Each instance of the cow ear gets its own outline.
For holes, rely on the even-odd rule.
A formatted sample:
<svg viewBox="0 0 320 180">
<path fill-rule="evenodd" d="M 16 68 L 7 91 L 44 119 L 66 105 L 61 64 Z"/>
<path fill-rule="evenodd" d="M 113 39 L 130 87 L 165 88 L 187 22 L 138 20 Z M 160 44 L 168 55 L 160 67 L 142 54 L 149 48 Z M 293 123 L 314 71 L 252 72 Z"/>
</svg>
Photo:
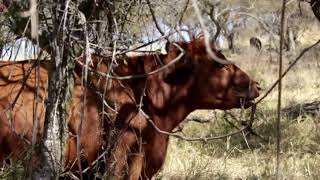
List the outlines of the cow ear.
<svg viewBox="0 0 320 180">
<path fill-rule="evenodd" d="M 165 82 L 171 85 L 179 85 L 184 84 L 191 78 L 193 70 L 191 66 L 184 65 L 182 66 L 176 67 L 175 69 L 164 77 L 164 82 Z"/>
<path fill-rule="evenodd" d="M 161 50 L 161 54 L 166 55 L 167 55 L 169 51 L 170 43 L 168 40 L 165 44 L 166 45 L 162 47 Z"/>
<path fill-rule="evenodd" d="M 161 50 L 163 54 L 168 54 L 170 46 L 170 42 L 168 40 L 165 44 L 165 45 L 162 50 Z"/>
</svg>

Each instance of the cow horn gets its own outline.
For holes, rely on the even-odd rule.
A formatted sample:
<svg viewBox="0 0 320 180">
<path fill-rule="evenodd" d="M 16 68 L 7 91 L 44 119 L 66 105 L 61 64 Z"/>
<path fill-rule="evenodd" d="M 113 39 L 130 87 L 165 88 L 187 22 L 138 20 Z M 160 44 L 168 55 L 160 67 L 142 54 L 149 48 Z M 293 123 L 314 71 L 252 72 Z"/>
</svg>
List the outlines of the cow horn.
<svg viewBox="0 0 320 180">
<path fill-rule="evenodd" d="M 200 38 L 203 42 L 205 46 L 206 50 L 206 51 L 211 58 L 218 63 L 221 64 L 225 65 L 230 64 L 234 64 L 234 63 L 226 59 L 221 58 L 217 56 L 215 52 L 212 51 L 211 46 L 212 42 L 211 41 L 210 35 L 207 31 L 203 31 L 203 33 L 200 37 L 199 40 Z"/>
<path fill-rule="evenodd" d="M 167 41 L 164 46 L 161 47 L 161 49 L 160 53 L 164 55 L 167 55 L 168 54 L 168 50 L 167 50 L 169 46 L 170 42 L 169 44 L 169 41 Z"/>
<path fill-rule="evenodd" d="M 220 58 L 209 48 L 205 48 L 207 49 L 207 52 L 212 59 L 218 63 L 221 64 L 225 65 L 234 64 L 234 63 L 229 60 Z"/>
</svg>

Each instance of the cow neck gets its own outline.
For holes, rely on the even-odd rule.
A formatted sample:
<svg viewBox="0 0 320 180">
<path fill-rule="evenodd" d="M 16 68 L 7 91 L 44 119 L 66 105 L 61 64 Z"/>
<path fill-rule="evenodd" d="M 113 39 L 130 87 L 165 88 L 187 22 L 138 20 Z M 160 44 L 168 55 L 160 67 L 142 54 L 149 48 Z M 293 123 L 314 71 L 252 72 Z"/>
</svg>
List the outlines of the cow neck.
<svg viewBox="0 0 320 180">
<path fill-rule="evenodd" d="M 143 109 L 151 118 L 155 123 L 161 130 L 170 132 L 182 122 L 189 113 L 193 111 L 192 106 L 189 101 L 185 97 L 181 97 L 177 99 L 169 99 L 165 102 L 163 107 L 159 108 L 153 105 L 151 100 L 147 90 L 146 89 L 146 95 L 143 99 Z M 128 58 L 127 64 L 118 66 L 114 71 L 120 76 L 123 76 L 137 74 L 143 74 L 154 70 L 158 68 L 163 65 L 158 60 L 162 60 L 165 58 L 161 55 L 158 56 L 152 55 L 147 56 Z M 156 86 L 162 86 L 164 85 L 160 75 L 158 74 L 144 78 L 133 79 L 129 81 L 126 81 L 129 86 L 133 91 L 136 99 L 140 99 L 142 93 L 141 91 L 148 80 L 147 79 L 151 78 L 153 82 Z M 102 71 L 106 71 L 107 67 L 103 63 L 99 70 Z M 150 84 L 147 82 L 147 88 L 148 89 Z M 169 92 L 173 94 L 177 92 L 171 91 Z M 95 88 L 100 89 L 99 86 Z"/>
<path fill-rule="evenodd" d="M 144 109 L 148 115 L 158 128 L 163 131 L 171 132 L 175 128 L 185 119 L 188 114 L 194 110 L 192 103 L 186 97 L 188 96 L 187 92 L 188 92 L 187 88 L 177 88 L 173 86 L 167 84 L 163 81 L 163 77 L 162 73 L 166 72 L 161 72 L 159 73 L 148 77 L 146 83 L 146 89 L 145 91 L 146 95 L 143 100 Z M 145 69 L 146 73 L 152 71 L 168 63 L 168 60 L 166 63 L 167 55 L 162 55 L 157 58 L 164 64 L 159 64 L 158 61 L 150 60 L 144 62 Z M 177 89 L 186 89 L 183 93 L 177 91 Z M 174 57 L 171 57 L 167 59 L 174 59 Z"/>
<path fill-rule="evenodd" d="M 146 113 L 151 117 L 151 119 L 159 129 L 163 131 L 170 132 L 180 124 L 194 109 L 187 99 L 186 98 L 182 98 L 177 100 L 173 102 L 172 101 L 164 107 L 162 108 L 158 108 L 154 106 L 149 98 L 150 96 L 147 95 L 144 100 L 144 105 Z"/>
</svg>

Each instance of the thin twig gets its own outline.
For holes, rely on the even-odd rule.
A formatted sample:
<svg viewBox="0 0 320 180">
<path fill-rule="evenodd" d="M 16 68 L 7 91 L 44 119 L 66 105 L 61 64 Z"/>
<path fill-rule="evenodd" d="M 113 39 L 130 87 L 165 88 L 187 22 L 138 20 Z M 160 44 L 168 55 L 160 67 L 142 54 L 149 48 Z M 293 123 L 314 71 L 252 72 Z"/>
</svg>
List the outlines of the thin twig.
<svg viewBox="0 0 320 180">
<path fill-rule="evenodd" d="M 22 85 L 17 94 L 12 102 L 10 106 L 11 107 L 9 108 L 13 110 L 16 103 L 20 96 L 20 95 L 24 89 L 25 85 L 26 85 L 26 81 L 27 81 L 29 77 L 32 72 L 33 68 L 35 68 L 37 65 L 37 61 L 39 60 L 36 60 L 28 69 L 25 75 L 22 80 Z"/>
<path fill-rule="evenodd" d="M 284 32 L 285 13 L 286 9 L 286 0 L 283 0 L 282 8 L 281 13 L 281 17 L 280 36 L 280 43 L 279 66 L 279 76 L 278 93 L 278 97 L 277 116 L 276 126 L 277 132 L 277 149 L 276 147 L 277 155 L 276 176 L 276 179 L 280 179 L 279 174 L 280 156 L 280 145 L 281 137 L 280 130 L 281 112 L 281 105 L 282 87 L 282 77 L 281 79 L 282 73 L 282 66 L 283 50 Z"/>
<path fill-rule="evenodd" d="M 85 119 L 86 113 L 85 115 L 86 95 L 86 88 L 88 76 L 88 70 L 89 62 L 91 62 L 91 58 L 89 40 L 88 35 L 86 18 L 83 13 L 82 14 L 79 10 L 78 14 L 79 13 L 80 22 L 82 22 L 83 28 L 83 32 L 85 39 L 85 66 L 82 67 L 81 84 L 81 92 L 82 90 L 81 99 L 81 104 L 80 122 L 78 126 L 77 139 L 77 152 L 78 166 L 80 178 L 80 180 L 83 180 L 83 175 L 81 163 L 81 134 L 82 130 L 83 122 Z"/>
<path fill-rule="evenodd" d="M 178 25 L 180 25 L 181 24 L 185 13 L 188 7 L 189 3 L 190 0 L 187 0 L 185 5 L 181 13 L 181 15 L 179 20 L 177 24 Z"/>
<path fill-rule="evenodd" d="M 161 28 L 156 18 L 155 13 L 151 5 L 150 0 L 146 0 L 147 3 L 151 14 L 153 20 L 157 29 L 162 36 L 166 35 L 165 34 L 163 30 Z"/>
<path fill-rule="evenodd" d="M 35 96 L 33 100 L 34 104 L 33 105 L 33 119 L 32 138 L 32 151 L 34 150 L 37 139 L 38 131 L 39 127 L 39 117 L 37 116 L 38 112 L 40 87 L 40 61 L 39 57 L 40 57 L 42 50 L 39 54 L 39 38 L 37 34 L 36 35 L 37 46 L 35 47 L 36 51 L 34 55 L 37 54 L 38 58 L 37 56 L 36 62 L 37 64 L 35 70 L 35 85 L 33 86 L 37 87 L 36 90 Z M 33 172 L 31 172 L 33 169 L 33 164 L 30 160 L 30 166 L 31 166 L 30 170 L 30 174 Z"/>
<path fill-rule="evenodd" d="M 257 133 L 251 128 L 250 128 L 246 130 L 248 131 L 248 132 L 253 135 L 259 138 L 265 142 L 267 143 L 268 141 L 267 139 Z M 247 122 L 245 121 L 241 121 L 235 117 L 232 113 L 225 111 L 225 113 L 235 120 L 239 122 L 241 122 L 242 125 L 247 125 Z M 239 128 L 226 118 L 225 120 L 231 125 L 236 128 L 239 129 Z"/>
<path fill-rule="evenodd" d="M 210 7 L 211 9 L 209 15 L 210 19 L 214 22 L 216 29 L 215 36 L 214 34 L 213 41 L 216 42 L 219 36 L 221 31 L 221 27 L 218 21 L 214 15 L 215 9 L 214 5 L 210 4 L 209 6 L 212 6 Z"/>
<path fill-rule="evenodd" d="M 139 78 L 145 78 L 145 77 L 153 75 L 163 71 L 164 70 L 170 66 L 178 62 L 182 58 L 185 53 L 184 49 L 181 48 L 178 44 L 174 43 L 175 46 L 178 47 L 181 52 L 180 53 L 177 57 L 167 64 L 153 71 L 147 73 L 135 75 L 121 76 L 116 76 L 110 75 L 108 72 L 107 74 L 99 71 L 94 70 L 91 68 L 87 68 L 92 72 L 97 74 L 100 76 L 107 78 L 119 80 L 125 80 Z M 77 60 L 76 61 L 78 64 L 83 66 L 83 64 L 81 61 Z"/>
<path fill-rule="evenodd" d="M 247 126 L 244 127 L 234 132 L 229 133 L 224 135 L 217 136 L 205 137 L 191 138 L 187 137 L 172 133 L 173 132 L 164 131 L 159 128 L 147 114 L 142 111 L 141 112 L 152 126 L 154 127 L 157 132 L 183 140 L 188 141 L 204 141 L 204 142 L 212 140 L 223 139 L 241 133 L 241 132 L 251 128 L 254 120 L 254 116 L 256 109 L 256 105 L 253 105 L 251 109 L 251 113 L 250 120 Z"/>
<path fill-rule="evenodd" d="M 243 130 L 242 133 L 242 134 L 244 138 L 246 144 L 248 148 L 248 149 L 252 150 L 248 142 L 245 134 Z"/>
<path fill-rule="evenodd" d="M 170 32 L 154 40 L 148 42 L 137 47 L 130 49 L 119 52 L 118 52 L 114 55 L 117 56 L 125 54 L 129 52 L 132 52 L 147 46 L 162 40 L 165 39 L 166 39 L 170 36 L 176 33 L 177 32 Z M 110 56 L 111 56 L 114 54 L 112 53 Z"/>
</svg>

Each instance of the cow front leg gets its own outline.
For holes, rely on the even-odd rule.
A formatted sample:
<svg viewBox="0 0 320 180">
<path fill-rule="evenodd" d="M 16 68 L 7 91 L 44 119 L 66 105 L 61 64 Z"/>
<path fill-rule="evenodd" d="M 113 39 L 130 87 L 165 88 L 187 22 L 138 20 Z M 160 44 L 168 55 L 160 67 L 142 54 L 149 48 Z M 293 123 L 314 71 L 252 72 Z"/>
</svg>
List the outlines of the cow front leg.
<svg viewBox="0 0 320 180">
<path fill-rule="evenodd" d="M 144 148 L 145 152 L 145 161 L 146 161 L 144 165 L 142 174 L 143 174 L 142 179 L 150 180 L 161 168 L 164 163 L 167 151 L 169 137 L 167 135 L 159 133 L 155 133 L 154 136 L 151 141 L 146 144 L 145 144 Z"/>
<path fill-rule="evenodd" d="M 127 131 L 123 133 L 118 140 L 114 155 L 115 167 L 115 172 L 114 172 L 116 179 L 121 180 L 119 179 L 124 179 L 125 175 L 128 174 L 128 170 L 127 165 L 128 153 L 133 144 L 135 144 L 137 141 L 135 133 L 131 131 Z"/>
<path fill-rule="evenodd" d="M 144 155 L 141 151 L 141 153 L 136 153 L 130 156 L 130 160 L 129 175 L 129 179 L 132 180 L 137 180 L 142 177 L 141 175 L 143 166 L 145 159 Z"/>
<path fill-rule="evenodd" d="M 133 180 L 141 178 L 141 173 L 144 162 L 145 161 L 142 146 L 143 146 L 139 140 L 141 136 L 141 133 L 146 126 L 147 128 L 147 120 L 144 115 L 140 112 L 135 111 L 130 113 L 124 118 L 128 119 L 125 121 L 128 126 L 127 129 L 123 129 L 122 133 L 118 139 L 114 155 L 114 160 L 116 165 L 115 168 L 115 173 L 116 179 L 126 179 L 128 178 Z M 120 115 L 118 121 L 122 119 Z M 127 113 L 122 113 L 125 114 Z"/>
</svg>

